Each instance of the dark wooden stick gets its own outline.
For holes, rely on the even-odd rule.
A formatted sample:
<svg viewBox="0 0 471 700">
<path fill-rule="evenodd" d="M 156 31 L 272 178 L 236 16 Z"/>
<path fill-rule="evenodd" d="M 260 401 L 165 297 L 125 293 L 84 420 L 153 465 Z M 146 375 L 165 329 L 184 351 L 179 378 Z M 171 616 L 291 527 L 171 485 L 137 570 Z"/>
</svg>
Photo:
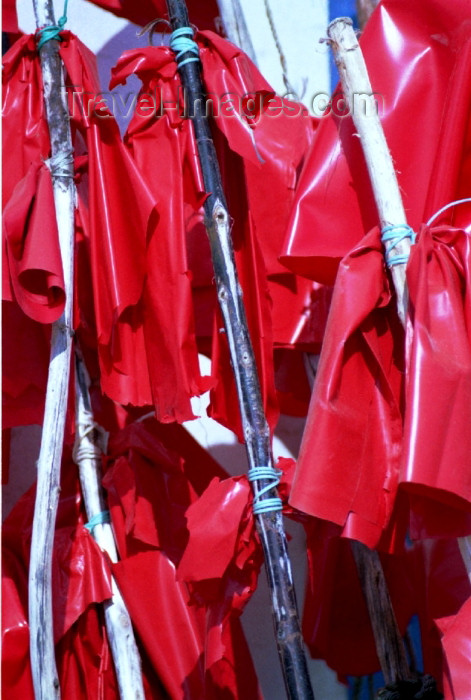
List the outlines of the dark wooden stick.
<svg viewBox="0 0 471 700">
<path fill-rule="evenodd" d="M 377 552 L 370 549 L 358 541 L 352 541 L 351 544 L 364 596 L 366 601 L 375 640 L 376 649 L 386 684 L 391 684 L 401 680 L 406 680 L 412 678 L 406 657 L 404 645 L 397 623 L 379 556 Z"/>
<path fill-rule="evenodd" d="M 205 109 L 205 97 L 199 60 L 178 67 L 185 90 L 195 134 L 207 198 L 204 205 L 205 222 L 209 238 L 218 296 L 229 344 L 232 365 L 236 383 L 247 452 L 250 468 L 273 465 L 270 433 L 264 412 L 258 375 L 234 260 L 230 229 L 230 222 L 216 153 Z M 305 699 L 313 698 L 304 649 L 282 516 L 280 512 L 269 512 L 256 516 L 257 528 L 263 548 L 271 597 L 276 640 L 288 698 Z M 166 0 L 173 31 L 190 25 L 184 0 Z M 262 479 L 254 482 L 255 495 L 271 482 Z M 276 497 L 276 489 L 272 489 L 260 499 Z"/>
</svg>

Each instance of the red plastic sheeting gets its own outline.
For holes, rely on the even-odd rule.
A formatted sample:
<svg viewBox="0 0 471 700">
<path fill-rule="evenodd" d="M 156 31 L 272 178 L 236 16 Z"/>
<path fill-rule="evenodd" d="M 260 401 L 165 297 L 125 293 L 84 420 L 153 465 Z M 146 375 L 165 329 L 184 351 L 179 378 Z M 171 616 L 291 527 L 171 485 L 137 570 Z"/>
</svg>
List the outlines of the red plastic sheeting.
<svg viewBox="0 0 471 700">
<path fill-rule="evenodd" d="M 470 685 L 469 662 L 469 624 L 466 632 L 467 642 L 463 634 L 463 626 L 469 613 L 469 602 L 471 595 L 471 584 L 456 539 L 439 539 L 417 541 L 409 555 L 409 572 L 413 576 L 415 595 L 415 609 L 419 616 L 424 666 L 439 681 L 445 695 L 445 700 L 455 700 L 468 697 Z"/>
<path fill-rule="evenodd" d="M 399 476 L 402 442 L 402 382 L 404 370 L 404 338 L 384 271 L 383 257 L 378 229 L 373 229 L 340 264 L 320 361 L 289 503 L 297 509 L 340 525 L 345 535 L 362 541 L 374 548 L 385 533 L 390 538 L 395 532 L 386 532 L 394 508 Z"/>
<path fill-rule="evenodd" d="M 446 672 L 449 679 L 450 688 L 445 699 L 465 698 L 471 696 L 471 675 L 469 671 L 469 664 L 471 656 L 471 642 L 469 632 L 471 625 L 471 598 L 467 598 L 457 615 L 449 619 L 438 620 L 437 625 L 443 633 L 442 644 L 444 649 L 447 667 Z"/>
<path fill-rule="evenodd" d="M 54 204 L 52 183 L 50 173 L 47 166 L 37 162 L 32 164 L 23 180 L 19 182 L 5 208 L 3 217 L 4 237 L 4 262 L 2 274 L 3 289 L 2 293 L 3 299 L 11 302 L 16 300 L 24 313 L 34 320 L 44 323 L 50 323 L 58 319 L 64 310 L 65 300 L 65 292 Z M 50 231 L 50 235 L 44 237 L 43 230 Z M 23 241 L 25 229 L 29 232 Z"/>
<path fill-rule="evenodd" d="M 469 630 L 465 626 L 468 617 L 471 586 L 456 539 L 423 540 L 409 545 L 402 554 L 389 555 L 382 553 L 380 557 L 399 627 L 403 633 L 411 616 L 418 615 L 421 631 L 421 646 L 425 671 L 432 674 L 448 700 L 469 697 Z M 303 618 L 303 632 L 306 643 L 314 658 L 323 658 L 342 680 L 348 675 L 365 675 L 380 670 L 368 614 L 348 540 L 338 537 L 339 527 L 319 521 L 311 521 L 307 526 L 308 566 L 308 581 Z"/>
<path fill-rule="evenodd" d="M 459 179 L 458 175 L 466 160 L 469 175 L 470 132 L 466 148 L 464 138 L 469 118 L 469 45 L 471 33 L 468 2 L 457 0 L 451 4 L 445 0 L 421 0 L 412 4 L 404 0 L 384 0 L 369 20 L 360 41 L 374 92 L 378 95 L 379 113 L 395 166 L 409 224 L 415 229 L 427 220 L 439 207 L 456 198 L 469 180 Z M 359 139 L 353 136 L 355 130 L 351 118 L 342 111 L 342 101 L 335 102 L 330 114 L 323 117 L 301 178 L 281 261 L 290 269 L 317 281 L 332 284 L 340 259 L 350 251 L 367 231 L 379 221 Z M 424 120 L 416 115 L 427 115 Z"/>
<path fill-rule="evenodd" d="M 85 521 L 81 505 L 79 487 L 74 465 L 66 458 L 61 485 L 61 496 L 57 515 L 52 574 L 54 634 L 56 645 L 60 683 L 70 697 L 87 699 L 89 689 L 111 684 L 114 688 L 114 669 L 102 652 L 107 643 L 103 641 L 103 620 L 88 628 L 88 636 L 82 636 L 84 629 L 83 616 L 93 616 L 94 605 L 111 597 L 110 565 L 83 526 Z M 15 506 L 2 528 L 3 551 L 2 568 L 2 696 L 6 698 L 34 698 L 33 693 L 29 657 L 29 640 L 27 595 L 29 554 L 35 495 L 34 485 Z M 63 654 L 70 659 L 75 657 L 75 663 L 62 663 Z M 94 697 L 117 697 L 99 694 Z M 67 637 L 67 645 L 61 646 Z M 97 661 L 102 657 L 101 667 Z"/>
<path fill-rule="evenodd" d="M 412 248 L 407 270 L 407 277 L 410 299 L 411 338 L 408 344 L 408 364 L 406 385 L 403 462 L 400 481 L 412 495 L 414 535 L 458 536 L 471 533 L 471 435 L 469 429 L 469 407 L 471 403 L 471 246 L 469 234 L 449 227 L 423 228 L 419 232 L 416 245 Z"/>
<path fill-rule="evenodd" d="M 349 540 L 338 536 L 339 528 L 325 522 L 312 520 L 305 526 L 307 533 L 308 577 L 303 614 L 303 636 L 313 658 L 323 658 L 344 682 L 348 675 L 358 676 L 370 674 L 380 669 L 371 625 Z M 406 553 L 390 555 L 381 553 L 381 561 L 399 628 L 404 633 L 411 617 L 417 610 L 416 590 Z"/>
<path fill-rule="evenodd" d="M 99 603 L 110 597 L 110 568 L 115 576 L 133 620 L 143 661 L 144 684 L 147 698 L 242 698 L 259 698 L 258 684 L 246 642 L 238 619 L 242 606 L 227 606 L 224 598 L 208 607 L 191 601 L 186 586 L 176 580 L 176 565 L 181 558 L 189 535 L 184 512 L 215 476 L 226 476 L 218 464 L 177 425 L 165 426 L 152 419 L 129 426 L 112 437 L 104 480 L 121 561 L 114 566 L 102 554 L 85 528 L 75 464 L 64 460 L 55 542 L 53 569 L 54 626 L 58 669 L 63 696 L 84 699 L 91 696 L 110 700 L 118 695 L 114 671 Z M 32 698 L 27 617 L 27 572 L 35 491 L 34 486 L 14 509 L 4 525 L 3 607 L 3 693 L 6 698 Z M 252 586 L 246 598 L 256 586 L 258 566 L 252 569 Z M 230 577 L 226 582 L 230 590 L 236 587 Z"/>
<path fill-rule="evenodd" d="M 471 447 L 467 425 L 468 410 L 471 400 L 471 340 L 469 336 L 469 236 L 460 230 L 440 227 L 430 230 L 423 227 L 412 250 L 407 273 L 412 326 L 405 394 L 404 435 L 402 421 L 403 408 L 404 339 L 388 289 L 377 228 L 373 230 L 340 264 L 327 331 L 290 501 L 298 509 L 342 526 L 345 534 L 373 547 L 379 543 L 383 533 L 390 535 L 404 527 L 407 514 L 401 499 L 396 503 L 398 484 L 403 483 L 412 494 L 413 536 L 458 536 L 471 533 Z"/>
<path fill-rule="evenodd" d="M 456 536 L 471 533 L 470 448 L 465 418 L 471 397 L 471 346 L 469 334 L 469 245 L 467 233 L 452 228 L 421 229 L 408 266 L 410 327 L 407 342 L 408 359 L 404 366 L 405 344 L 390 294 L 377 233 L 371 232 L 358 243 L 364 227 L 376 218 L 367 173 L 355 139 L 351 120 L 328 117 L 321 123 L 300 186 L 290 245 L 298 254 L 282 261 L 299 271 L 296 261 L 301 259 L 304 273 L 321 280 L 332 279 L 338 270 L 332 310 L 291 498 L 294 507 L 342 526 L 344 534 L 371 546 L 390 547 L 406 525 L 405 499 L 395 500 L 399 482 L 407 485 L 412 511 L 412 536 Z M 471 54 L 471 28 L 464 3 L 457 2 L 452 14 L 445 2 L 420 3 L 412 9 L 402 0 L 387 0 L 378 7 L 361 40 L 373 87 L 385 98 L 382 121 L 395 164 L 409 222 L 416 227 L 440 206 L 464 194 L 471 161 L 471 71 L 468 59 Z M 414 120 L 405 133 L 402 115 L 421 109 L 428 104 L 426 131 L 416 135 Z M 440 220 L 461 220 L 463 227 L 471 225 L 469 204 L 450 209 Z M 434 76 L 433 88 L 425 95 L 419 88 L 423 70 Z M 446 99 L 450 82 L 457 95 L 452 105 Z M 436 149 L 439 134 L 450 149 L 450 160 L 442 145 Z M 344 208 L 334 206 L 343 191 Z M 420 21 L 426 9 L 427 23 Z M 339 266 L 338 258 L 349 251 Z"/>
<path fill-rule="evenodd" d="M 75 326 L 82 335 L 82 345 L 90 343 L 92 352 L 99 351 L 101 382 L 105 392 L 122 403 L 149 404 L 151 399 L 141 324 L 137 310 L 145 277 L 145 248 L 147 227 L 156 205 L 122 142 L 117 125 L 106 110 L 99 113 L 93 101 L 99 90 L 94 56 L 68 32 L 64 32 L 60 51 L 66 68 L 78 190 L 76 286 L 77 292 Z M 8 289 L 7 279 L 5 298 L 17 303 L 33 319 L 45 324 L 59 317 L 63 303 L 62 270 L 58 254 L 57 231 L 53 221 L 51 190 L 42 161 L 49 156 L 49 139 L 43 105 L 42 82 L 35 38 L 30 36 L 20 39 L 4 58 L 4 125 L 3 134 L 5 149 L 3 192 L 5 207 L 4 233 L 8 251 L 6 268 L 12 282 L 12 289 Z M 45 373 L 40 361 L 47 353 L 36 346 L 26 346 L 6 331 L 4 338 L 7 358 L 18 352 L 34 369 L 38 377 Z M 4 371 L 11 384 L 24 383 L 14 365 L 7 364 Z M 36 333 L 28 319 L 19 320 L 20 311 L 11 312 L 29 335 Z M 13 425 L 22 422 L 14 404 L 7 419 Z M 33 381 L 24 388 L 30 398 L 32 392 L 42 393 L 37 380 Z M 42 227 L 49 217 L 51 223 L 46 240 Z M 8 345 L 15 340 L 15 349 L 10 352 Z M 40 414 L 43 401 L 34 412 Z M 18 206 L 19 199 L 24 197 L 23 206 Z M 30 200 L 32 209 L 25 209 Z"/>
<path fill-rule="evenodd" d="M 122 17 L 136 24 L 144 26 L 150 22 L 159 18 L 167 18 L 168 16 L 166 3 L 162 0 L 140 0 L 136 2 L 132 0 L 90 0 L 90 1 L 120 17 Z M 215 20 L 219 14 L 218 6 L 216 0 L 205 0 L 203 3 L 199 0 L 190 0 L 186 3 L 189 13 L 190 21 L 201 29 L 215 29 Z M 157 31 L 165 31 L 166 27 L 164 23 L 157 25 Z"/>
<path fill-rule="evenodd" d="M 273 373 L 272 343 L 291 347 L 302 335 L 306 344 L 318 341 L 318 336 L 308 327 L 313 293 L 312 285 L 283 270 L 276 259 L 280 247 L 299 168 L 313 133 L 313 122 L 300 106 L 274 97 L 271 88 L 241 51 L 212 33 L 198 33 L 206 90 L 213 103 L 216 145 L 230 212 L 234 215 L 233 235 L 236 263 L 245 297 L 248 320 L 262 384 L 267 414 L 271 423 L 276 419 L 277 409 L 271 377 Z M 172 53 L 166 46 L 125 52 L 114 71 L 111 88 L 135 72 L 144 83 L 125 139 L 142 173 L 166 205 L 148 248 L 148 283 L 146 289 L 146 336 L 149 356 L 157 357 L 159 352 L 173 358 L 183 356 L 192 373 L 182 373 L 181 382 L 188 383 L 194 374 L 195 335 L 208 350 L 209 335 L 213 337 L 213 371 L 217 384 L 213 397 L 213 416 L 236 430 L 239 423 L 238 410 L 225 336 L 215 330 L 223 325 L 216 307 L 209 247 L 202 224 L 202 182 L 192 130 L 182 111 L 183 94 Z M 163 395 L 170 395 L 176 384 L 167 366 L 156 361 L 151 368 L 153 390 L 157 405 L 164 402 Z M 152 321 L 157 310 L 169 318 L 160 327 Z M 310 323 L 316 328 L 324 322 L 323 318 Z M 155 166 L 163 160 L 165 169 Z M 270 295 L 278 302 L 272 307 Z M 189 305 L 193 293 L 194 309 Z M 171 300 L 180 311 L 175 313 Z M 247 190 L 240 185 L 247 180 Z M 281 211 L 278 202 L 285 202 Z"/>
<path fill-rule="evenodd" d="M 222 471 L 206 452 L 194 444 L 188 445 L 191 449 L 176 453 L 161 443 L 155 431 L 162 433 L 163 426 L 150 419 L 142 423 L 129 426 L 110 442 L 109 464 L 104 480 L 121 560 L 113 569 L 139 636 L 150 660 L 166 690 L 172 698 L 194 697 L 219 698 L 222 693 L 230 697 L 258 698 L 257 680 L 238 618 L 242 606 L 226 606 L 224 597 L 210 605 L 205 601 L 191 602 L 186 585 L 176 579 L 176 566 L 181 559 L 191 531 L 191 523 L 186 523 L 185 513 L 214 475 L 221 475 Z M 252 570 L 251 587 L 246 593 L 246 600 L 256 586 L 258 567 Z M 230 577 L 226 585 L 232 590 L 239 584 L 234 577 Z"/>
<path fill-rule="evenodd" d="M 186 582 L 194 601 L 208 605 L 216 619 L 225 619 L 233 609 L 241 612 L 256 586 L 257 577 L 262 561 L 262 554 L 253 516 L 250 483 L 245 475 L 222 480 L 214 479 L 197 501 L 190 506 L 187 512 L 189 539 L 178 568 L 178 579 Z M 282 471 L 279 494 L 283 501 L 285 515 L 293 515 L 293 511 L 286 503 L 294 469 L 294 460 L 280 457 L 276 467 Z"/>
</svg>

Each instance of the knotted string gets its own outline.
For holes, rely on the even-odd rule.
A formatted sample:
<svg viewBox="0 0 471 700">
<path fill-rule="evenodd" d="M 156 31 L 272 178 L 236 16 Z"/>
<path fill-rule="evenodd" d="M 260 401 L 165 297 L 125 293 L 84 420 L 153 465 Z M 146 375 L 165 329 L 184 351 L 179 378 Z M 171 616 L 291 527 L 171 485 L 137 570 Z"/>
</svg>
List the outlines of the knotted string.
<svg viewBox="0 0 471 700">
<path fill-rule="evenodd" d="M 252 482 L 262 479 L 268 479 L 272 482 L 265 486 L 254 496 L 253 507 L 254 516 L 263 513 L 282 511 L 283 506 L 280 497 L 274 497 L 263 499 L 263 496 L 272 489 L 278 486 L 282 472 L 269 466 L 260 466 L 248 470 L 248 480 Z"/>
<path fill-rule="evenodd" d="M 60 37 L 60 33 L 63 29 L 67 21 L 67 10 L 68 0 L 65 0 L 63 14 L 58 21 L 57 25 L 50 25 L 38 30 L 37 35 L 41 38 L 39 38 L 37 47 L 38 51 L 47 42 L 54 39 L 60 41 L 63 39 Z"/>
<path fill-rule="evenodd" d="M 72 151 L 67 152 L 65 151 L 60 151 L 53 156 L 45 161 L 45 163 L 50 169 L 52 177 L 62 177 L 73 178 L 74 176 L 73 167 L 71 173 L 70 166 L 73 165 L 74 160 Z"/>
<path fill-rule="evenodd" d="M 76 436 L 72 454 L 73 461 L 77 464 L 86 459 L 98 460 L 107 450 L 108 433 L 98 424 L 92 422 L 88 423 L 78 423 L 76 427 Z"/>
<path fill-rule="evenodd" d="M 471 202 L 471 198 L 463 198 L 449 203 L 438 210 L 427 222 L 427 226 L 429 226 L 445 211 L 453 206 L 468 202 Z"/>
<path fill-rule="evenodd" d="M 171 33 L 170 40 L 170 47 L 176 54 L 175 59 L 179 68 L 186 64 L 199 61 L 199 48 L 197 44 L 193 39 L 194 30 L 190 27 L 181 27 Z M 182 61 L 182 57 L 189 52 L 193 54 Z"/>
<path fill-rule="evenodd" d="M 110 517 L 110 512 L 107 510 L 99 513 L 92 517 L 88 523 L 86 523 L 84 527 L 93 535 L 94 528 L 98 525 L 103 524 L 108 524 L 111 522 Z"/>
<path fill-rule="evenodd" d="M 397 264 L 407 263 L 409 257 L 409 253 L 392 255 L 391 252 L 399 243 L 407 238 L 411 238 L 411 244 L 415 243 L 416 234 L 414 232 L 411 227 L 406 224 L 400 224 L 398 225 L 389 225 L 382 228 L 381 235 L 381 240 L 383 244 L 390 243 L 386 248 L 384 255 L 385 256 L 386 264 L 390 267 Z"/>
</svg>

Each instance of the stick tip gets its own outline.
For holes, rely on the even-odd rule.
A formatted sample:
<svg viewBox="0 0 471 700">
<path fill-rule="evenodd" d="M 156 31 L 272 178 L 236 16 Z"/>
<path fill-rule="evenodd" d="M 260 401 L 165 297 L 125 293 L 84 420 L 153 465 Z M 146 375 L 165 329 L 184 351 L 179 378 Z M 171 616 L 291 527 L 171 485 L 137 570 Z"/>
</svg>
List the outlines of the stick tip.
<svg viewBox="0 0 471 700">
<path fill-rule="evenodd" d="M 329 36 L 332 29 L 338 24 L 353 26 L 353 22 L 351 18 L 349 17 L 338 17 L 330 22 L 328 26 L 327 31 Z"/>
</svg>

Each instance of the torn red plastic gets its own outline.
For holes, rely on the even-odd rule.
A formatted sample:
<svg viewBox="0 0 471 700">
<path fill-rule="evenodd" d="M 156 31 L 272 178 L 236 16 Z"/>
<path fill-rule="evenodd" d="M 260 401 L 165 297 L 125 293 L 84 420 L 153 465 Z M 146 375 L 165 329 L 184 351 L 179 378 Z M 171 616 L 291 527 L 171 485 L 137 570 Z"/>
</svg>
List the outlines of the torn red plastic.
<svg viewBox="0 0 471 700">
<path fill-rule="evenodd" d="M 159 18 L 168 18 L 166 3 L 162 0 L 142 0 L 138 3 L 128 0 L 89 0 L 89 1 L 118 16 L 127 19 L 136 24 L 143 26 Z M 198 0 L 188 0 L 187 5 L 191 22 L 201 29 L 215 29 L 215 21 L 219 15 L 218 3 L 214 0 L 207 0 L 203 3 Z M 158 25 L 157 31 L 166 31 L 166 25 L 163 23 Z"/>
<path fill-rule="evenodd" d="M 386 532 L 394 509 L 399 477 L 402 442 L 402 384 L 404 369 L 404 338 L 386 277 L 378 228 L 373 229 L 363 240 L 340 264 L 320 361 L 289 503 L 299 510 L 340 525 L 345 535 L 359 540 L 374 548 Z"/>
<path fill-rule="evenodd" d="M 273 425 L 277 415 L 276 397 L 273 386 L 272 343 L 292 346 L 308 323 L 312 285 L 284 272 L 276 260 L 300 164 L 313 133 L 312 121 L 301 107 L 280 98 L 277 119 L 268 113 L 274 96 L 270 87 L 243 53 L 236 47 L 210 32 L 197 34 L 200 46 L 205 86 L 214 113 L 214 134 L 229 210 L 235 216 L 232 231 L 236 263 L 246 302 L 249 327 L 254 347 L 269 422 Z M 144 83 L 125 140 L 141 170 L 169 205 L 163 213 L 148 248 L 149 281 L 146 293 L 147 346 L 149 355 L 157 356 L 160 346 L 171 357 L 186 357 L 185 366 L 194 366 L 196 335 L 208 351 L 212 334 L 213 378 L 217 382 L 212 398 L 212 416 L 240 433 L 239 413 L 226 340 L 220 330 L 222 322 L 217 308 L 209 250 L 200 210 L 203 188 L 191 124 L 184 118 L 182 90 L 172 52 L 165 46 L 126 52 L 113 71 L 112 88 L 134 71 Z M 151 369 L 154 395 L 163 392 L 167 384 L 175 385 L 172 375 L 156 362 Z M 152 319 L 160 306 L 169 320 L 159 327 Z M 163 153 L 166 164 L 165 173 L 155 166 L 157 156 L 161 161 Z M 277 304 L 273 305 L 269 296 L 272 289 L 278 292 Z M 169 302 L 168 289 L 179 310 L 176 314 Z M 287 202 L 278 216 L 279 207 L 275 202 Z M 188 383 L 189 378 L 183 374 L 182 381 Z M 287 110 L 297 111 L 294 117 Z M 311 334 L 305 333 L 306 343 Z"/>
<path fill-rule="evenodd" d="M 251 490 L 247 477 L 243 475 L 222 480 L 214 479 L 198 500 L 189 507 L 186 513 L 189 535 L 189 540 L 177 569 L 178 579 L 187 583 L 194 602 L 199 605 L 206 605 L 215 619 L 224 619 L 233 611 L 241 613 L 256 587 L 258 575 L 262 561 L 262 554 L 253 516 Z M 282 472 L 279 494 L 283 501 L 285 515 L 294 514 L 286 503 L 294 468 L 294 460 L 281 458 L 276 465 Z"/>
<path fill-rule="evenodd" d="M 18 184 L 4 209 L 3 218 L 4 240 L 5 250 L 3 272 L 3 299 L 7 301 L 16 300 L 24 313 L 34 320 L 43 323 L 51 323 L 58 320 L 63 311 L 65 303 L 65 292 L 51 177 L 48 168 L 40 162 L 32 164 L 25 176 Z M 49 231 L 50 235 L 44 236 L 44 231 Z M 29 231 L 24 237 L 25 230 Z"/>
<path fill-rule="evenodd" d="M 98 348 L 103 389 L 113 398 L 123 403 L 149 404 L 151 399 L 139 306 L 145 275 L 145 252 L 147 229 L 156 205 L 123 144 L 114 118 L 97 103 L 100 93 L 94 58 L 90 51 L 68 32 L 64 32 L 60 50 L 66 69 L 78 191 L 77 232 L 82 251 L 76 268 L 78 307 L 75 322 L 76 329 L 84 328 L 93 353 Z M 20 39 L 4 58 L 4 143 L 9 143 L 5 150 L 3 191 L 5 207 L 8 255 L 6 269 L 11 278 L 4 287 L 4 297 L 19 305 L 28 316 L 45 323 L 58 319 L 64 301 L 62 275 L 48 174 L 41 162 L 49 157 L 49 139 L 43 104 L 41 71 L 34 36 Z M 6 373 L 14 383 L 16 375 L 15 366 L 6 366 Z M 83 290 L 82 280 L 89 278 L 92 289 Z M 46 241 L 43 228 L 50 217 Z M 37 367 L 38 361 L 31 357 L 31 364 Z M 31 355 L 35 348 L 23 349 Z M 23 206 L 17 206 L 20 194 Z M 25 210 L 30 200 L 33 208 Z"/>
<path fill-rule="evenodd" d="M 325 522 L 311 519 L 305 526 L 307 534 L 308 574 L 303 615 L 303 636 L 313 658 L 322 658 L 344 681 L 348 675 L 358 676 L 371 674 L 380 669 L 372 628 L 349 540 L 339 537 L 340 528 Z M 406 553 L 391 555 L 381 554 L 381 561 L 399 628 L 404 633 L 412 615 L 417 612 L 414 581 Z"/>
<path fill-rule="evenodd" d="M 437 209 L 455 198 L 456 175 L 462 161 L 469 159 L 469 139 L 467 148 L 462 137 L 469 113 L 469 93 L 467 89 L 469 70 L 469 43 L 471 32 L 467 0 L 456 0 L 452 10 L 445 0 L 410 4 L 405 0 L 384 0 L 369 20 L 360 40 L 387 142 L 392 155 L 409 224 L 415 229 L 428 219 Z M 322 118 L 301 178 L 281 261 L 290 269 L 317 281 L 332 284 L 340 261 L 377 222 L 378 217 L 359 139 L 354 137 L 355 130 L 351 118 L 333 102 L 329 114 Z M 447 142 L 451 147 L 450 157 L 439 136 L 441 130 L 449 132 Z M 435 181 L 439 197 L 429 195 L 430 183 Z M 414 118 L 419 114 L 427 114 L 426 120 Z M 466 191 L 466 181 L 462 180 L 460 187 Z"/>
<path fill-rule="evenodd" d="M 104 647 L 109 645 L 103 635 L 103 619 L 94 633 L 86 637 L 81 636 L 84 630 L 81 618 L 87 616 L 94 606 L 111 597 L 110 569 L 108 561 L 85 528 L 76 468 L 69 459 L 65 459 L 61 485 L 61 494 L 57 517 L 52 570 L 52 591 L 54 630 L 60 682 L 68 695 L 79 698 L 90 697 L 85 690 L 105 684 L 109 675 L 114 684 L 114 670 L 109 661 L 106 673 L 96 665 L 97 653 L 103 655 L 103 666 L 110 650 L 104 653 Z M 27 603 L 29 553 L 35 496 L 34 485 L 19 501 L 3 524 L 2 533 L 3 548 L 2 571 L 3 592 L 2 597 L 2 693 L 7 697 L 34 698 L 29 659 L 29 639 Z M 64 669 L 61 651 L 71 657 L 76 656 L 73 678 L 68 677 L 71 669 Z M 76 685 L 78 677 L 82 679 L 81 687 Z M 67 637 L 67 645 L 61 645 Z"/>
<path fill-rule="evenodd" d="M 257 681 L 236 612 L 230 608 L 225 615 L 208 615 L 205 608 L 191 605 L 186 585 L 177 579 L 176 567 L 182 556 L 189 537 L 185 514 L 214 476 L 221 476 L 223 472 L 204 450 L 187 437 L 178 452 L 174 451 L 177 437 L 186 431 L 178 425 L 163 426 L 151 418 L 120 431 L 110 443 L 110 454 L 104 481 L 121 560 L 113 570 L 146 653 L 169 695 L 176 698 L 192 697 L 219 698 L 223 692 L 230 697 L 258 697 Z M 159 609 L 159 625 L 155 625 L 156 605 Z M 170 439 L 170 450 L 164 437 L 168 432 Z"/>
<path fill-rule="evenodd" d="M 407 270 L 407 280 L 409 292 L 409 316 L 412 324 L 408 346 L 408 358 L 404 439 L 404 451 L 401 481 L 411 495 L 413 535 L 426 536 L 459 536 L 471 533 L 471 438 L 467 425 L 467 421 L 471 397 L 471 338 L 469 321 L 471 317 L 471 248 L 468 234 L 461 230 L 443 226 L 430 229 L 424 227 L 419 231 L 416 244 L 412 248 Z M 443 507 L 449 518 L 440 517 Z"/>
</svg>

